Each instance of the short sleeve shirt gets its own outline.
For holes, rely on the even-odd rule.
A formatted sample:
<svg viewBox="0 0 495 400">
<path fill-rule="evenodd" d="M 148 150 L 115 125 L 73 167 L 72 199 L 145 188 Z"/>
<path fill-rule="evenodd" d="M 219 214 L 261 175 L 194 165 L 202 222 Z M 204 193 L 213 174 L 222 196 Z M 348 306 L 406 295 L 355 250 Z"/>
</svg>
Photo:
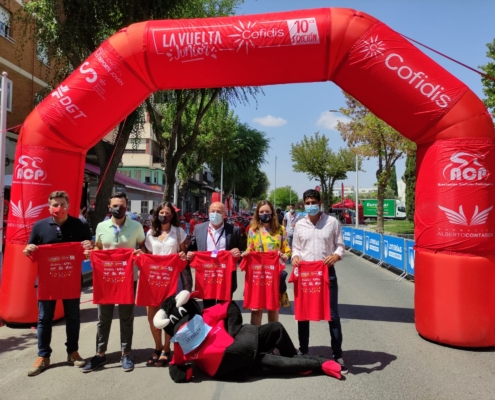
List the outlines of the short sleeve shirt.
<svg viewBox="0 0 495 400">
<path fill-rule="evenodd" d="M 152 235 L 152 229 L 147 232 L 145 244 L 148 251 L 150 251 L 154 255 L 168 255 L 178 253 L 180 250 L 179 240 L 182 244 L 186 239 L 186 233 L 182 228 L 173 226 L 168 235 L 161 241 L 156 237 Z"/>
<path fill-rule="evenodd" d="M 113 223 L 112 218 L 99 223 L 96 229 L 95 242 L 100 245 L 103 250 L 126 248 L 136 249 L 138 243 L 144 242 L 145 236 L 143 226 L 138 222 L 127 216 L 123 225 L 119 231 L 118 227 Z M 134 280 L 137 280 L 138 276 L 138 271 L 137 267 L 134 267 Z"/>
<path fill-rule="evenodd" d="M 101 246 L 101 248 L 105 250 L 123 248 L 130 248 L 135 249 L 138 243 L 142 243 L 145 239 L 144 231 L 142 225 L 138 222 L 128 217 L 126 217 L 124 224 L 119 231 L 119 227 L 114 224 L 111 218 L 98 224 L 96 231 L 96 235 L 95 242 Z"/>
<path fill-rule="evenodd" d="M 45 218 L 36 222 L 33 226 L 28 242 L 28 244 L 40 245 L 47 244 L 53 244 L 65 242 L 81 242 L 85 240 L 92 240 L 92 236 L 90 228 L 87 222 L 83 222 L 78 218 L 69 215 L 67 219 L 60 227 L 57 225 L 52 217 Z"/>
</svg>

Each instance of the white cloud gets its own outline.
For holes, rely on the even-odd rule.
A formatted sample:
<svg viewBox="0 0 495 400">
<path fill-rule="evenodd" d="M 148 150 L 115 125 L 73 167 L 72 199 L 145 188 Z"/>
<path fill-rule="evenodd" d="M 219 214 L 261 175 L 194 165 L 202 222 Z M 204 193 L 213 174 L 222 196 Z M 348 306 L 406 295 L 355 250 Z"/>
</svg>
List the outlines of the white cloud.
<svg viewBox="0 0 495 400">
<path fill-rule="evenodd" d="M 258 123 L 263 126 L 270 127 L 278 127 L 287 124 L 287 121 L 280 117 L 274 117 L 270 115 L 265 116 L 267 117 L 262 117 L 254 118 L 254 122 Z"/>
<path fill-rule="evenodd" d="M 336 126 L 339 121 L 345 123 L 346 123 L 350 121 L 350 119 L 338 113 L 331 112 L 329 111 L 324 111 L 326 112 L 321 113 L 320 117 L 317 122 L 316 125 L 320 127 L 322 127 L 329 130 L 335 130 Z"/>
</svg>

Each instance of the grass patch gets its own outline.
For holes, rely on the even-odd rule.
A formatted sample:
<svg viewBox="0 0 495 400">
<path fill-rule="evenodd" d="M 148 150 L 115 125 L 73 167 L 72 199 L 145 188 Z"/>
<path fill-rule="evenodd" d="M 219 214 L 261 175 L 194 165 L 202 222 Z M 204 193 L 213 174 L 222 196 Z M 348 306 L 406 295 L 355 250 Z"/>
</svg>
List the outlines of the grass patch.
<svg viewBox="0 0 495 400">
<path fill-rule="evenodd" d="M 384 220 L 384 228 L 385 232 L 403 234 L 414 234 L 414 224 L 406 220 Z M 376 221 L 371 221 L 367 220 L 365 225 L 372 226 L 376 226 Z"/>
<path fill-rule="evenodd" d="M 384 223 L 384 228 L 385 232 L 397 233 L 404 234 L 413 234 L 414 232 L 414 223 L 406 220 L 386 220 Z"/>
</svg>

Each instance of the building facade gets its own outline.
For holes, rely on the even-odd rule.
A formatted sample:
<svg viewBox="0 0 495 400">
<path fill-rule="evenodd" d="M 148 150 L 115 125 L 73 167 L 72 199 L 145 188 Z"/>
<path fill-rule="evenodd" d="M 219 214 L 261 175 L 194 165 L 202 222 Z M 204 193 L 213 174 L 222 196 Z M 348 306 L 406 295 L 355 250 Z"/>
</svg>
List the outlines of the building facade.
<svg viewBox="0 0 495 400">
<path fill-rule="evenodd" d="M 7 128 L 6 139 L 6 174 L 12 174 L 15 155 L 15 150 L 20 126 L 33 109 L 37 93 L 48 86 L 47 80 L 51 73 L 47 58 L 38 51 L 38 45 L 32 40 L 27 40 L 24 36 L 24 28 L 13 18 L 13 14 L 22 10 L 22 0 L 5 0 L 0 3 L 0 72 L 8 72 L 7 93 L 7 119 L 6 124 Z"/>
</svg>

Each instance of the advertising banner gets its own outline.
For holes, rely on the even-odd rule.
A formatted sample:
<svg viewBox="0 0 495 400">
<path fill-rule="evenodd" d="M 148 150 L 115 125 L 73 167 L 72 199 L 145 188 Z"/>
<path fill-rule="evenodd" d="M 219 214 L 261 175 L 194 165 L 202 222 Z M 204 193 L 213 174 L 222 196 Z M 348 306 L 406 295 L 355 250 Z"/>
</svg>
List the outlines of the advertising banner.
<svg viewBox="0 0 495 400">
<path fill-rule="evenodd" d="M 381 235 L 377 233 L 365 231 L 365 237 L 364 252 L 365 254 L 378 260 L 381 260 L 382 252 Z"/>
<path fill-rule="evenodd" d="M 348 227 L 342 227 L 342 233 L 345 245 L 346 246 L 352 247 L 352 235 L 353 229 Z"/>
<path fill-rule="evenodd" d="M 415 253 L 414 246 L 415 242 L 411 240 L 407 240 L 405 241 L 406 247 L 406 270 L 407 274 L 412 275 L 414 276 L 415 258 Z"/>
<path fill-rule="evenodd" d="M 360 252 L 364 252 L 364 231 L 362 230 L 353 229 L 352 236 L 352 240 L 351 247 L 356 250 Z"/>
<path fill-rule="evenodd" d="M 400 238 L 391 236 L 383 235 L 383 256 L 382 260 L 387 263 L 401 270 L 405 268 L 404 264 L 405 242 L 403 238 Z"/>
</svg>

